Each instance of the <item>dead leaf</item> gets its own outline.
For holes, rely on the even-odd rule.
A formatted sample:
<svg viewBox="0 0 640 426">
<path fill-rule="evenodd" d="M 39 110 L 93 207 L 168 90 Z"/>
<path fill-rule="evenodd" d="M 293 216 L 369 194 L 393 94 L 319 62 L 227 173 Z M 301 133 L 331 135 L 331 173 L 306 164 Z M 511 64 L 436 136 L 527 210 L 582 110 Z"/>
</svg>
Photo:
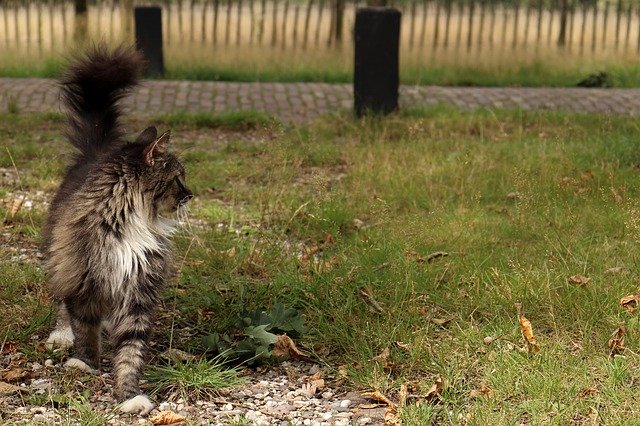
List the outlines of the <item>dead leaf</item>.
<svg viewBox="0 0 640 426">
<path fill-rule="evenodd" d="M 624 198 L 622 194 L 624 194 L 624 192 L 623 190 L 621 195 L 621 191 L 619 191 L 612 187 L 611 190 L 614 200 L 615 203 L 620 204 L 624 202 Z"/>
<path fill-rule="evenodd" d="M 592 171 L 588 170 L 589 171 L 583 172 L 580 175 L 580 179 L 585 182 L 591 180 L 593 177 L 594 176 Z"/>
<path fill-rule="evenodd" d="M 497 337 L 487 336 L 484 339 L 483 337 L 483 342 L 485 345 L 489 345 L 494 342 L 494 341 L 498 339 Z"/>
<path fill-rule="evenodd" d="M 386 410 L 384 417 L 384 425 L 387 426 L 401 426 L 402 422 L 398 416 L 396 408 L 390 408 Z"/>
<path fill-rule="evenodd" d="M 432 318 L 431 321 L 432 322 L 437 325 L 441 327 L 445 327 L 452 319 L 452 318 L 443 319 L 439 318 Z"/>
<path fill-rule="evenodd" d="M 399 402 L 399 406 L 402 407 L 406 405 L 406 402 L 409 394 L 408 392 L 408 388 L 407 384 L 403 383 L 404 384 L 401 384 L 398 396 Z"/>
<path fill-rule="evenodd" d="M 429 389 L 425 395 L 425 399 L 428 401 L 432 401 L 436 398 L 438 398 L 442 391 L 444 383 L 442 377 L 438 376 L 435 381 L 434 383 Z"/>
<path fill-rule="evenodd" d="M 407 352 L 411 353 L 411 348 L 409 344 L 400 341 L 396 341 L 396 345 L 400 348 Z"/>
<path fill-rule="evenodd" d="M 511 192 L 506 195 L 506 197 L 507 199 L 512 200 L 516 200 L 520 198 L 520 194 L 517 192 Z"/>
<path fill-rule="evenodd" d="M 618 267 L 613 267 L 606 270 L 605 269 L 605 273 L 610 274 L 616 274 L 621 272 L 625 269 L 624 268 L 623 266 L 616 266 Z"/>
<path fill-rule="evenodd" d="M 273 347 L 272 352 L 276 357 L 288 357 L 305 360 L 309 359 L 309 355 L 297 348 L 296 344 L 290 337 L 285 334 L 277 335 L 277 340 Z"/>
<path fill-rule="evenodd" d="M 162 411 L 148 420 L 154 425 L 170 425 L 180 423 L 185 421 L 186 419 L 185 417 L 176 413 L 172 411 Z"/>
<path fill-rule="evenodd" d="M 390 353 L 390 351 L 388 347 L 384 348 L 381 353 L 371 359 L 371 361 L 382 363 L 386 364 L 387 359 L 388 360 Z"/>
<path fill-rule="evenodd" d="M 431 263 L 434 261 L 443 257 L 445 257 L 449 256 L 449 253 L 443 251 L 439 251 L 430 254 L 427 256 L 426 261 L 427 263 Z"/>
<path fill-rule="evenodd" d="M 597 395 L 599 393 L 598 389 L 597 389 L 593 387 L 587 387 L 589 388 L 585 388 L 579 391 L 578 396 L 584 398 L 584 397 L 593 396 Z"/>
<path fill-rule="evenodd" d="M 387 404 L 381 403 L 368 403 L 366 404 L 361 404 L 357 406 L 357 408 L 362 409 L 374 409 L 387 406 Z"/>
<path fill-rule="evenodd" d="M 11 201 L 11 205 L 9 211 L 9 218 L 14 218 L 21 208 L 23 204 L 24 200 L 24 196 L 19 197 L 15 198 Z"/>
<path fill-rule="evenodd" d="M 18 386 L 13 385 L 5 382 L 0 382 L 0 395 L 11 395 L 16 393 L 25 392 L 25 393 L 29 391 L 29 389 Z"/>
<path fill-rule="evenodd" d="M 532 324 L 521 312 L 521 304 L 516 304 L 519 314 L 519 322 L 522 334 L 524 339 L 527 344 L 528 352 L 531 353 L 536 353 L 540 351 L 540 348 L 536 341 L 532 328 Z"/>
<path fill-rule="evenodd" d="M 390 407 L 395 407 L 397 406 L 394 402 L 389 399 L 379 391 L 377 390 L 376 390 L 372 392 L 366 392 L 362 393 L 362 397 L 386 404 Z"/>
<path fill-rule="evenodd" d="M 424 263 L 428 260 L 426 258 L 415 251 L 411 250 L 407 250 L 403 252 L 404 256 L 408 258 L 413 259 L 419 263 Z"/>
<path fill-rule="evenodd" d="M 570 277 L 569 276 L 569 280 L 573 283 L 580 285 L 586 285 L 591 279 L 582 275 L 578 274 L 577 274 Z"/>
<path fill-rule="evenodd" d="M 323 379 L 319 379 L 317 380 L 305 383 L 302 384 L 301 389 L 308 397 L 312 397 L 316 392 L 324 387 L 324 381 Z"/>
<path fill-rule="evenodd" d="M 634 294 L 623 297 L 620 301 L 620 305 L 630 313 L 634 312 L 638 306 L 640 302 L 640 294 Z"/>
<path fill-rule="evenodd" d="M 161 353 L 159 356 L 175 364 L 192 361 L 197 357 L 179 349 L 171 348 Z"/>
<path fill-rule="evenodd" d="M 481 385 L 480 389 L 474 389 L 470 392 L 469 397 L 472 398 L 477 398 L 483 396 L 490 396 L 493 392 L 493 390 L 489 387 L 485 385 Z"/>
<path fill-rule="evenodd" d="M 0 353 L 5 354 L 12 354 L 16 352 L 17 352 L 18 344 L 17 342 L 9 340 L 6 340 L 0 347 Z"/>
<path fill-rule="evenodd" d="M 610 350 L 609 356 L 612 357 L 624 351 L 626 330 L 624 324 L 621 324 L 611 336 L 608 342 L 608 346 Z"/>
<path fill-rule="evenodd" d="M 367 305 L 370 311 L 374 313 L 380 314 L 384 313 L 384 310 L 378 302 L 374 299 L 372 292 L 369 288 L 365 286 L 358 287 L 358 294 L 363 300 Z"/>
<path fill-rule="evenodd" d="M 29 372 L 19 367 L 13 368 L 7 371 L 2 374 L 2 380 L 10 383 L 19 381 L 30 376 Z"/>
</svg>

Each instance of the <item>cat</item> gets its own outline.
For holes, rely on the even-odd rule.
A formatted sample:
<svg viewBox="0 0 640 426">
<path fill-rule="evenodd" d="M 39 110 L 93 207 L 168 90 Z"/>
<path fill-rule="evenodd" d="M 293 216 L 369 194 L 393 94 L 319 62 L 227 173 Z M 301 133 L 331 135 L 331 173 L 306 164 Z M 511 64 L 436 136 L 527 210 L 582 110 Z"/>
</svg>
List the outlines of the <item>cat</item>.
<svg viewBox="0 0 640 426">
<path fill-rule="evenodd" d="M 153 310 L 160 304 L 160 293 L 164 283 L 173 275 L 170 238 L 176 222 L 162 217 L 182 212 L 193 195 L 186 185 L 184 168 L 177 156 L 168 151 L 169 131 L 158 136 L 156 127 L 148 127 L 132 142 L 126 142 L 121 124 L 120 100 L 138 84 L 144 61 L 136 50 L 122 46 L 111 50 L 98 44 L 73 62 L 60 82 L 62 103 L 67 109 L 68 120 L 66 136 L 77 152 L 52 201 L 43 230 L 43 247 L 46 277 L 52 298 L 58 303 L 56 325 L 47 342 L 50 347 L 73 346 L 73 356 L 64 365 L 94 372 L 99 367 L 101 331 L 106 324 L 114 350 L 112 365 L 115 382 L 115 395 L 123 412 L 145 415 L 155 406 L 139 389 L 139 380 L 152 327 Z"/>
</svg>

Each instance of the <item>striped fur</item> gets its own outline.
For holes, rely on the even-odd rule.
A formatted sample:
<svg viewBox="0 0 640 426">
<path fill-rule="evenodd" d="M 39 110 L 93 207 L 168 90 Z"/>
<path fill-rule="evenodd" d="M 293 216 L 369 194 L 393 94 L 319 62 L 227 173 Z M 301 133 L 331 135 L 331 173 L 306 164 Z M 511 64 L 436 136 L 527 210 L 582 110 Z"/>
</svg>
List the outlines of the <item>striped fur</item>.
<svg viewBox="0 0 640 426">
<path fill-rule="evenodd" d="M 111 326 L 109 332 L 115 352 L 113 362 L 116 395 L 119 400 L 127 400 L 121 407 L 122 411 L 142 413 L 150 411 L 148 398 L 140 395 L 138 383 L 152 326 L 152 313 L 160 301 L 160 292 L 164 283 L 172 273 L 170 236 L 174 228 L 161 214 L 175 214 L 193 196 L 186 186 L 184 169 L 178 158 L 167 151 L 168 133 L 158 136 L 154 127 L 146 128 L 133 143 L 123 141 L 118 102 L 126 92 L 137 84 L 141 61 L 136 51 L 121 48 L 111 52 L 99 45 L 73 64 L 68 74 L 62 81 L 62 96 L 69 112 L 68 139 L 78 150 L 75 160 L 68 170 L 52 203 L 43 232 L 46 274 L 51 294 L 59 305 L 56 326 L 48 341 L 51 346 L 64 346 L 73 341 L 74 355 L 67 363 L 70 367 L 86 366 L 89 370 L 99 368 L 101 331 L 105 322 Z"/>
</svg>

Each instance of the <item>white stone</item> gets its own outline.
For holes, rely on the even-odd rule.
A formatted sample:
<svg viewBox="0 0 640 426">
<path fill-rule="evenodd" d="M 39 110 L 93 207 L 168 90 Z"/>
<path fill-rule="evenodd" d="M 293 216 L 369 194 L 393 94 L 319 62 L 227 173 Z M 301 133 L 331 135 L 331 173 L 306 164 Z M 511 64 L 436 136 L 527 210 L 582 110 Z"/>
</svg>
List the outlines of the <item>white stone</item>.
<svg viewBox="0 0 640 426">
<path fill-rule="evenodd" d="M 357 420 L 358 424 L 362 425 L 371 423 L 371 418 L 367 417 L 361 417 L 358 421 Z"/>
<path fill-rule="evenodd" d="M 350 406 L 351 402 L 349 399 L 344 399 L 346 400 L 342 400 L 339 405 L 342 408 L 346 408 Z"/>
</svg>

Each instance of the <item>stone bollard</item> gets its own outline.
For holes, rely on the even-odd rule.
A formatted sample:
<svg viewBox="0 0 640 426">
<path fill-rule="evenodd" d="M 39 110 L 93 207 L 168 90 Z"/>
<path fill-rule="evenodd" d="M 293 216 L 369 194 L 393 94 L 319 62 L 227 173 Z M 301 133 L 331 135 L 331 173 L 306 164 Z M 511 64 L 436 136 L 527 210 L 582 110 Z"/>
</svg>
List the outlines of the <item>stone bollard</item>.
<svg viewBox="0 0 640 426">
<path fill-rule="evenodd" d="M 357 116 L 361 116 L 367 112 L 387 114 L 398 109 L 399 71 L 399 63 L 400 11 L 394 8 L 378 7 L 367 7 L 356 10 L 355 31 L 354 97 L 354 109 Z"/>
<path fill-rule="evenodd" d="M 134 11 L 135 23 L 135 33 L 137 49 L 141 51 L 147 63 L 146 74 L 150 76 L 164 76 L 163 46 L 162 27 L 161 8 L 157 6 L 137 6 Z"/>
</svg>

